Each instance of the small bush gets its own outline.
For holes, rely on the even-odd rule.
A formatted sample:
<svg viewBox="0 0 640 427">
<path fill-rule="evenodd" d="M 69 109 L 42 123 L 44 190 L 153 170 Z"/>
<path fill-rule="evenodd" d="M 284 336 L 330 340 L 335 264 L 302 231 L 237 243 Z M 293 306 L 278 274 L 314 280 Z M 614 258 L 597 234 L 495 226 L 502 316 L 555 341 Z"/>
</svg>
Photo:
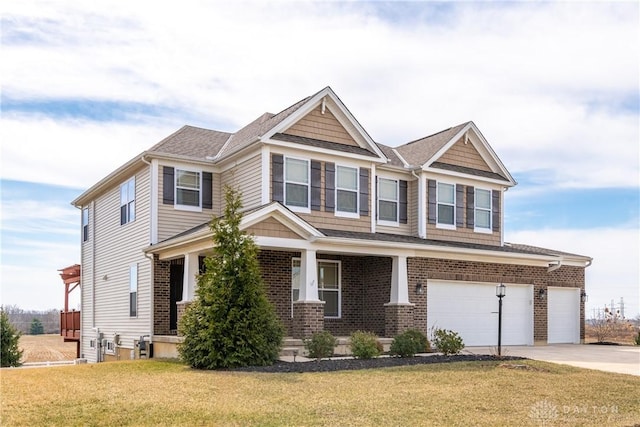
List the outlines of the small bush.
<svg viewBox="0 0 640 427">
<path fill-rule="evenodd" d="M 7 314 L 1 306 L 0 309 L 0 352 L 1 354 L 0 367 L 16 367 L 21 365 L 20 359 L 21 359 L 23 351 L 19 349 L 18 345 L 21 334 L 10 322 Z"/>
<path fill-rule="evenodd" d="M 390 354 L 402 357 L 413 357 L 415 354 L 425 352 L 429 350 L 429 343 L 427 337 L 421 332 L 414 329 L 410 329 L 395 337 L 390 348 Z"/>
<path fill-rule="evenodd" d="M 376 335 L 370 332 L 356 331 L 351 334 L 350 339 L 350 346 L 353 356 L 360 359 L 370 359 L 379 356 L 381 353 Z"/>
<path fill-rule="evenodd" d="M 433 332 L 433 338 L 432 342 L 438 350 L 445 355 L 451 355 L 458 354 L 464 348 L 464 344 L 462 339 L 457 332 L 452 331 L 443 329 L 435 329 Z"/>
<path fill-rule="evenodd" d="M 637 336 L 634 337 L 634 343 L 636 346 L 640 346 L 640 330 L 637 335 Z"/>
<path fill-rule="evenodd" d="M 311 338 L 303 340 L 305 348 L 307 351 L 310 358 L 314 358 L 318 360 L 322 358 L 327 358 L 333 356 L 334 349 L 337 344 L 337 339 L 328 331 L 321 331 L 313 334 Z"/>
</svg>

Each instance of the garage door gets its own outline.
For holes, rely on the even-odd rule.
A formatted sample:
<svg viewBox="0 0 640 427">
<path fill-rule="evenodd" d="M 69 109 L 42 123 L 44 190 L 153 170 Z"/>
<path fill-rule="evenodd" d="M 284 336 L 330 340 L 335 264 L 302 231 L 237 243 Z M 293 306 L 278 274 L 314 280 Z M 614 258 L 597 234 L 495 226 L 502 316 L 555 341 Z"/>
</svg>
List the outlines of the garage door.
<svg viewBox="0 0 640 427">
<path fill-rule="evenodd" d="M 466 346 L 497 346 L 498 336 L 498 299 L 496 295 L 496 284 L 485 283 L 452 282 L 429 281 L 427 287 L 427 325 L 429 329 L 433 327 L 452 330 L 458 332 L 463 339 Z M 507 284 L 506 295 L 503 299 L 502 328 L 502 345 L 533 345 L 533 337 L 532 287 L 528 285 L 513 285 Z"/>
<path fill-rule="evenodd" d="M 566 288 L 548 287 L 548 343 L 580 343 L 580 288 Z"/>
</svg>

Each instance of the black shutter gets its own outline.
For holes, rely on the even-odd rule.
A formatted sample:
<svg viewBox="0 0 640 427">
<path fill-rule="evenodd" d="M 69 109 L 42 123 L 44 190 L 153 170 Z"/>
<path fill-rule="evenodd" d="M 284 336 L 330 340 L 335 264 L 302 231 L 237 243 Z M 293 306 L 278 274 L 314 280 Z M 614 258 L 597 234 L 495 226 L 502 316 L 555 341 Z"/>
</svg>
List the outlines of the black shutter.
<svg viewBox="0 0 640 427">
<path fill-rule="evenodd" d="M 284 201 L 283 187 L 284 179 L 283 156 L 281 155 L 273 154 L 272 157 L 272 200 L 283 203 Z"/>
<path fill-rule="evenodd" d="M 203 179 L 202 177 L 203 185 L 203 191 L 202 198 L 203 208 L 208 209 L 212 209 L 212 173 L 208 172 L 203 172 Z"/>
<path fill-rule="evenodd" d="M 500 208 L 500 196 L 501 192 L 498 190 L 492 190 L 492 231 L 496 232 L 500 231 L 500 219 L 501 215 Z"/>
<path fill-rule="evenodd" d="M 465 223 L 464 222 L 464 186 L 460 184 L 456 184 L 456 227 L 463 227 Z"/>
<path fill-rule="evenodd" d="M 437 219 L 436 211 L 437 207 L 436 182 L 435 180 L 428 180 L 428 224 L 436 224 L 436 217 Z"/>
<path fill-rule="evenodd" d="M 335 167 L 334 163 L 325 162 L 325 212 L 334 212 L 335 208 Z"/>
<path fill-rule="evenodd" d="M 311 163 L 311 209 L 319 211 L 321 207 L 321 162 L 312 160 Z"/>
<path fill-rule="evenodd" d="M 174 204 L 174 167 L 163 166 L 163 204 Z"/>
<path fill-rule="evenodd" d="M 475 214 L 474 209 L 475 211 L 475 190 L 473 186 L 467 186 L 466 189 L 467 197 L 466 204 L 467 202 L 466 210 L 467 214 L 466 223 L 467 228 L 474 229 Z"/>
<path fill-rule="evenodd" d="M 399 222 L 405 224 L 407 223 L 407 180 L 399 180 Z"/>
<path fill-rule="evenodd" d="M 127 204 L 123 204 L 125 205 L 121 205 L 120 210 L 120 218 L 121 222 L 120 224 L 122 225 L 126 224 L 127 220 Z"/>
<path fill-rule="evenodd" d="M 360 196 L 360 215 L 367 216 L 369 215 L 369 169 L 365 168 L 360 168 L 359 176 Z"/>
</svg>

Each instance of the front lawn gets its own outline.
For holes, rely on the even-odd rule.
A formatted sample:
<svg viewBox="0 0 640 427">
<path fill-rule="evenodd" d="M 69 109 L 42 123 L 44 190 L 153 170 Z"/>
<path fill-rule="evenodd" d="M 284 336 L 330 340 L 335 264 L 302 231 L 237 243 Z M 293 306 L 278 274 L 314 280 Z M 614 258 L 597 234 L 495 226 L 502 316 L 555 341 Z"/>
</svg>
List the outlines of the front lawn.
<svg viewBox="0 0 640 427">
<path fill-rule="evenodd" d="M 176 362 L 153 360 L 140 360 L 90 365 L 44 368 L 3 369 L 0 373 L 2 399 L 0 424 L 4 426 L 65 425 L 191 425 L 329 426 L 484 425 L 632 425 L 638 422 L 640 411 L 640 377 L 608 373 L 534 361 L 492 361 L 447 363 L 380 369 L 323 373 L 287 374 L 207 371 L 194 371 Z"/>
</svg>

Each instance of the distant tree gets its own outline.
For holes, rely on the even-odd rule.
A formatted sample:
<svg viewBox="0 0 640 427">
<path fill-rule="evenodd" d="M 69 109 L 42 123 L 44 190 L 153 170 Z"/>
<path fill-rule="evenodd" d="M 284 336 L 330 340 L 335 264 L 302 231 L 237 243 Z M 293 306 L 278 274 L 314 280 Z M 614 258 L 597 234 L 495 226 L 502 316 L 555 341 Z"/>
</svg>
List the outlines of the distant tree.
<svg viewBox="0 0 640 427">
<path fill-rule="evenodd" d="M 2 307 L 0 307 L 0 360 L 0 367 L 11 367 L 20 366 L 20 359 L 22 355 L 22 351 L 18 348 L 18 343 L 21 333 L 15 329 L 13 325 L 9 321 L 8 316 Z"/>
<path fill-rule="evenodd" d="M 44 327 L 40 319 L 36 318 L 33 318 L 31 323 L 29 335 L 37 335 L 44 334 Z"/>
<path fill-rule="evenodd" d="M 267 298 L 257 259 L 258 248 L 252 237 L 239 230 L 242 217 L 240 196 L 236 191 L 227 186 L 225 190 L 226 209 L 223 218 L 214 218 L 211 223 L 214 245 L 214 254 L 205 259 L 206 271 L 199 276 L 195 301 L 187 308 L 178 328 L 185 341 L 178 346 L 181 359 L 192 367 L 200 369 L 213 369 L 246 366 L 257 366 L 273 364 L 277 360 L 282 343 L 284 331 L 272 305 Z"/>
</svg>

